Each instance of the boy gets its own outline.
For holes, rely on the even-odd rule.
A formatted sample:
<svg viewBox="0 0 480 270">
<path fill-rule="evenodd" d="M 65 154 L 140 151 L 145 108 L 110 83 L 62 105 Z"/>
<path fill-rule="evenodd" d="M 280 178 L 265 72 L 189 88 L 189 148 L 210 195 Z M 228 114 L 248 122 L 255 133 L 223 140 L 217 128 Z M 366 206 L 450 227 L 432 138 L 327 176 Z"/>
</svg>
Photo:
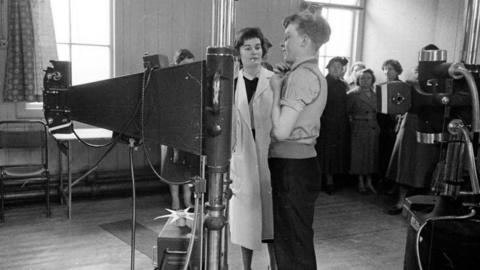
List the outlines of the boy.
<svg viewBox="0 0 480 270">
<path fill-rule="evenodd" d="M 274 95 L 272 114 L 272 125 L 269 166 L 271 173 L 274 215 L 274 246 L 278 269 L 316 269 L 312 227 L 314 210 L 314 203 L 319 193 L 320 187 L 320 175 L 316 158 L 315 143 L 320 131 L 320 118 L 326 104 L 327 92 L 327 82 L 318 67 L 318 51 L 321 46 L 328 41 L 330 34 L 330 27 L 324 19 L 307 11 L 303 11 L 285 18 L 283 23 L 284 29 L 284 55 L 288 68 L 284 65 L 277 66 L 276 74 L 272 78 L 270 82 Z"/>
</svg>

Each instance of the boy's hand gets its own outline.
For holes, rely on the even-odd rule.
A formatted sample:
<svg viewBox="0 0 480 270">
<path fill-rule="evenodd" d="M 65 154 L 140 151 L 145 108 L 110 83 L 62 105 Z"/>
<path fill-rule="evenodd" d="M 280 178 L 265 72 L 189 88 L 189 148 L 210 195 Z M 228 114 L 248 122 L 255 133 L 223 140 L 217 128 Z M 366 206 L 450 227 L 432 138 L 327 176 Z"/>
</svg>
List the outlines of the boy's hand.
<svg viewBox="0 0 480 270">
<path fill-rule="evenodd" d="M 290 66 L 288 64 L 284 63 L 279 63 L 277 64 L 276 64 L 273 70 L 275 74 L 279 74 L 283 76 L 286 73 L 290 70 Z"/>
<path fill-rule="evenodd" d="M 276 93 L 280 91 L 282 85 L 283 79 L 283 75 L 281 75 L 276 73 L 271 77 L 270 82 L 270 86 L 274 93 Z"/>
</svg>

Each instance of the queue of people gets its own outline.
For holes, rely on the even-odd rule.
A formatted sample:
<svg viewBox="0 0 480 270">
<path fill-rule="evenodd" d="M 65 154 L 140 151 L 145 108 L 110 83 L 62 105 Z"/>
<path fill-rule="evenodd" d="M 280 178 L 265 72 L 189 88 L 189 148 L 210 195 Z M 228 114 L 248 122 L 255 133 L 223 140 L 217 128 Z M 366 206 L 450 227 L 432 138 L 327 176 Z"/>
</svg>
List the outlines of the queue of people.
<svg viewBox="0 0 480 270">
<path fill-rule="evenodd" d="M 378 188 L 387 194 L 396 196 L 394 205 L 387 209 L 387 213 L 393 215 L 400 214 L 405 197 L 414 193 L 428 193 L 434 165 L 431 161 L 438 155 L 438 149 L 434 146 L 417 143 L 416 138 L 416 121 L 417 115 L 413 112 L 409 112 L 402 115 L 392 115 L 377 112 L 377 96 L 375 90 L 375 76 L 372 70 L 367 68 L 363 62 L 354 62 L 346 79 L 338 79 L 349 87 L 337 87 L 338 82 L 329 81 L 329 96 L 325 113 L 322 117 L 322 130 L 334 134 L 328 138 L 327 134 L 320 134 L 316 147 L 326 145 L 335 150 L 336 154 L 341 153 L 345 147 L 339 147 L 339 142 L 345 129 L 336 127 L 333 131 L 329 131 L 332 126 L 340 126 L 341 123 L 345 123 L 345 115 L 347 115 L 350 129 L 345 132 L 350 135 L 347 144 L 351 149 L 348 153 L 350 162 L 347 175 L 353 175 L 358 177 L 358 190 L 361 194 L 378 193 Z M 382 70 L 386 79 L 384 83 L 400 81 L 399 75 L 404 71 L 398 60 L 388 59 L 382 65 Z M 324 165 L 326 159 L 332 161 L 338 160 L 331 151 L 318 151 L 318 158 L 321 169 L 328 173 L 330 168 Z M 344 67 L 349 63 L 342 57 L 333 57 L 327 66 L 329 73 L 336 74 L 331 68 L 333 62 Z M 324 188 L 328 194 L 332 194 L 334 189 L 331 179 L 328 175 L 322 179 L 326 184 Z M 333 105 L 335 113 L 330 115 L 331 110 L 329 104 Z M 345 163 L 336 161 L 338 166 Z M 339 89 L 350 89 L 345 92 Z M 373 179 L 378 179 L 375 185 Z M 353 81 L 356 86 L 351 86 Z M 344 107 L 347 113 L 343 112 Z"/>
<path fill-rule="evenodd" d="M 379 179 L 383 182 L 399 182 L 391 187 L 400 189 L 399 201 L 404 198 L 401 166 L 408 158 L 401 150 L 402 138 L 408 135 L 408 120 L 414 116 L 389 116 L 378 114 L 374 72 L 361 62 L 352 63 L 348 76 L 344 80 L 348 60 L 343 57 L 333 57 L 326 66 L 328 73 L 326 77 L 320 72 L 318 64 L 318 49 L 329 40 L 331 31 L 328 22 L 318 14 L 303 11 L 287 17 L 283 20 L 284 40 L 282 47 L 284 62 L 273 66 L 266 63 L 266 56 L 271 44 L 259 28 L 244 28 L 237 32 L 234 46 L 237 56 L 232 131 L 232 158 L 230 164 L 231 189 L 233 194 L 230 201 L 229 222 L 231 242 L 240 245 L 244 269 L 251 269 L 253 253 L 261 249 L 263 243 L 267 244 L 270 261 L 270 269 L 316 269 L 313 223 L 315 202 L 325 180 L 324 189 L 331 195 L 335 189 L 334 178 L 338 175 L 356 175 L 357 187 L 361 194 L 378 193 L 373 179 Z M 389 81 L 398 80 L 403 68 L 397 60 L 387 60 L 381 67 Z M 172 189 L 173 209 L 178 205 L 178 187 Z M 395 214 L 399 211 L 396 203 L 389 213 Z"/>
</svg>

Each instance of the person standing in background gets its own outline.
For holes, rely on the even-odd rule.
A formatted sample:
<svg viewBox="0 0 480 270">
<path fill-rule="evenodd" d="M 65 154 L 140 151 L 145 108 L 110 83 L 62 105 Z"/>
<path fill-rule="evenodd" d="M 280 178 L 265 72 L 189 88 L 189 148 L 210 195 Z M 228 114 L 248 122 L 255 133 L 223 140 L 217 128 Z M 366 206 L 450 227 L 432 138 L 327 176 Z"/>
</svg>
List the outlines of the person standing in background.
<svg viewBox="0 0 480 270">
<path fill-rule="evenodd" d="M 328 93 L 326 106 L 321 118 L 321 130 L 316 145 L 317 157 L 325 186 L 323 188 L 326 193 L 330 195 L 334 192 L 334 175 L 344 174 L 348 173 L 349 161 L 349 125 L 346 108 L 346 104 L 348 85 L 343 79 L 343 75 L 348 61 L 345 57 L 334 57 L 327 64 L 328 73 L 326 77 L 328 88 Z"/>
<path fill-rule="evenodd" d="M 358 87 L 351 90 L 347 93 L 347 110 L 351 125 L 351 152 L 350 173 L 354 175 L 358 175 L 358 189 L 361 194 L 367 194 L 368 190 L 375 194 L 377 193 L 373 185 L 372 180 L 373 175 L 378 173 L 378 155 L 379 129 L 376 116 L 377 110 L 377 101 L 376 96 L 373 90 L 373 86 L 375 82 L 375 77 L 373 71 L 369 69 L 361 70 L 357 81 Z"/>
<path fill-rule="evenodd" d="M 390 179 L 394 179 L 398 189 L 397 197 L 394 205 L 387 209 L 387 213 L 391 215 L 399 215 L 402 211 L 402 207 L 407 196 L 419 194 L 429 194 L 431 186 L 431 181 L 440 153 L 440 147 L 436 144 L 427 144 L 417 142 L 417 127 L 422 120 L 419 119 L 419 109 L 415 108 L 405 113 L 401 120 L 397 134 L 387 173 Z M 418 67 L 415 67 L 412 73 L 411 78 L 407 78 L 407 82 L 410 84 L 418 83 Z M 439 49 L 433 45 L 433 47 L 427 46 L 426 49 Z"/>
<path fill-rule="evenodd" d="M 191 176 L 191 171 L 189 167 L 190 166 L 196 167 L 192 163 L 195 159 L 191 154 L 180 151 L 172 147 L 162 146 L 165 150 L 161 151 L 166 154 L 167 159 L 163 162 L 162 174 L 171 179 L 186 179 Z M 175 53 L 173 59 L 173 65 L 180 65 L 194 62 L 194 55 L 187 49 L 178 49 Z M 179 191 L 179 185 L 170 184 L 169 186 L 172 203 L 171 204 L 171 210 L 181 210 L 181 205 Z M 182 185 L 183 193 L 183 201 L 184 207 L 193 209 L 191 187 L 187 184 Z"/>
<path fill-rule="evenodd" d="M 315 143 L 320 131 L 320 118 L 325 107 L 327 96 L 327 83 L 318 66 L 318 49 L 329 40 L 331 31 L 328 22 L 318 14 L 313 14 L 308 11 L 303 11 L 287 17 L 283 20 L 284 32 L 284 49 L 285 63 L 278 65 L 274 69 L 276 74 L 270 79 L 270 84 L 273 91 L 272 126 L 269 164 L 272 182 L 274 222 L 274 246 L 278 269 L 283 270 L 299 269 L 310 270 L 317 269 L 313 239 L 314 232 L 312 227 L 315 205 L 321 186 L 319 169 L 316 158 Z"/>
<path fill-rule="evenodd" d="M 380 128 L 379 143 L 379 159 L 380 181 L 382 189 L 386 189 L 388 187 L 393 189 L 387 192 L 394 192 L 396 186 L 393 182 L 394 180 L 387 176 L 387 170 L 395 142 L 396 134 L 398 130 L 398 125 L 402 115 L 391 115 L 378 112 L 377 115 L 377 120 Z M 391 59 L 387 59 L 382 65 L 382 70 L 387 79 L 386 84 L 391 82 L 400 81 L 399 76 L 403 71 L 403 69 L 399 61 Z"/>
<path fill-rule="evenodd" d="M 275 270 L 276 266 L 272 243 L 274 237 L 273 226 L 272 191 L 271 192 L 270 172 L 268 168 L 268 149 L 270 142 L 270 135 L 272 124 L 271 113 L 273 98 L 273 93 L 268 82 L 274 73 L 261 66 L 266 54 L 269 43 L 265 42 L 264 36 L 259 28 L 244 28 L 238 32 L 234 46 L 239 56 L 241 68 L 238 72 L 235 82 L 235 87 L 233 121 L 232 155 L 230 169 L 233 196 L 230 201 L 229 216 L 229 224 L 231 236 L 231 242 L 241 246 L 243 266 L 245 270 L 250 270 L 254 250 L 260 251 L 262 242 L 267 244 L 270 257 L 270 269 Z"/>
<path fill-rule="evenodd" d="M 352 64 L 350 68 L 347 76 L 346 81 L 349 86 L 349 89 L 353 89 L 353 88 L 357 87 L 357 83 L 356 85 L 358 75 L 360 70 L 366 69 L 366 65 L 362 62 L 361 61 L 357 61 Z"/>
</svg>

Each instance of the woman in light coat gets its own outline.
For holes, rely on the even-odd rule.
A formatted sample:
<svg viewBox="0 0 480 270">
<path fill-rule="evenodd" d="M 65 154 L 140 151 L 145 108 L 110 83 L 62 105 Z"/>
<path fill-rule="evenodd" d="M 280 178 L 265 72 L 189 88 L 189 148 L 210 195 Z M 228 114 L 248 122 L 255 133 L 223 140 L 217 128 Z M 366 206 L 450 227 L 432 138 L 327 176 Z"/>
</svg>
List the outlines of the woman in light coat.
<svg viewBox="0 0 480 270">
<path fill-rule="evenodd" d="M 233 135 L 232 142 L 233 146 L 230 175 L 231 175 L 233 196 L 230 201 L 229 222 L 232 242 L 241 246 L 244 269 L 251 269 L 253 250 L 261 250 L 262 242 L 271 243 L 273 239 L 273 223 L 272 200 L 270 177 L 270 172 L 268 168 L 268 151 L 270 142 L 271 120 L 271 110 L 273 99 L 273 93 L 268 85 L 272 72 L 262 67 L 262 59 L 266 52 L 263 35 L 259 28 L 246 28 L 239 31 L 235 44 L 236 49 L 240 56 L 242 68 L 239 72 L 236 80 L 234 109 L 233 116 Z M 277 269 L 273 255 L 273 249 L 269 248 L 271 269 Z"/>
</svg>

